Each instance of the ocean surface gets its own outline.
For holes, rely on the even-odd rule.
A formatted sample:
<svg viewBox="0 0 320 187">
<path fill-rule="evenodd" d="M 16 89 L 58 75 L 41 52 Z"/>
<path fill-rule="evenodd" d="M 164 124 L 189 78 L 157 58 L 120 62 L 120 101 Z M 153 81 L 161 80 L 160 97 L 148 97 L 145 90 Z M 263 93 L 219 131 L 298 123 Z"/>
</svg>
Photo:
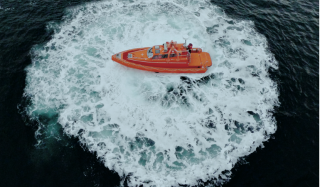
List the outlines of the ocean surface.
<svg viewBox="0 0 320 187">
<path fill-rule="evenodd" d="M 95 1 L 75 0 L 67 1 L 7 0 L 0 2 L 0 131 L 1 137 L 0 150 L 0 166 L 1 186 L 224 186 L 319 186 L 319 1 L 244 1 L 168 0 L 164 1 L 120 0 Z M 127 49 L 152 46 L 172 40 L 182 43 L 187 36 L 187 41 L 209 53 L 214 63 L 205 74 L 158 74 L 131 69 L 111 61 L 111 55 Z"/>
</svg>

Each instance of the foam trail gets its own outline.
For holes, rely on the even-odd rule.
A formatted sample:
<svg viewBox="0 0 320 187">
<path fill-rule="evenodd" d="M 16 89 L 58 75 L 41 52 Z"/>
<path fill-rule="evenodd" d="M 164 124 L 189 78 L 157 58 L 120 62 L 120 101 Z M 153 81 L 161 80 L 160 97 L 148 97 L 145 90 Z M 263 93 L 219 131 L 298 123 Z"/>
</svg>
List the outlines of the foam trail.
<svg viewBox="0 0 320 187">
<path fill-rule="evenodd" d="M 267 49 L 266 38 L 255 31 L 252 22 L 233 20 L 224 15 L 221 9 L 205 1 L 183 1 L 178 0 L 155 2 L 138 0 L 136 1 L 108 1 L 83 5 L 67 10 L 64 22 L 60 24 L 50 23 L 47 28 L 54 30 L 53 38 L 46 44 L 34 47 L 32 51 L 33 63 L 27 69 L 27 82 L 25 94 L 33 103 L 26 107 L 29 118 L 36 119 L 43 115 L 50 119 L 58 116 L 56 126 L 62 126 L 66 134 L 77 137 L 90 151 L 95 152 L 108 168 L 118 172 L 120 176 L 130 176 L 128 181 L 130 186 L 140 185 L 149 186 L 175 186 L 179 184 L 197 185 L 201 181 L 220 177 L 222 183 L 230 178 L 230 172 L 222 173 L 224 171 L 230 171 L 238 159 L 253 152 L 276 131 L 276 123 L 270 112 L 278 105 L 277 85 L 268 77 L 268 68 L 277 68 L 277 63 Z M 126 49 L 151 46 L 173 40 L 183 43 L 183 35 L 188 35 L 188 41 L 210 53 L 213 64 L 205 74 L 158 74 L 128 68 L 111 61 L 111 55 Z M 46 129 L 46 124 L 41 124 L 42 128 Z"/>
</svg>

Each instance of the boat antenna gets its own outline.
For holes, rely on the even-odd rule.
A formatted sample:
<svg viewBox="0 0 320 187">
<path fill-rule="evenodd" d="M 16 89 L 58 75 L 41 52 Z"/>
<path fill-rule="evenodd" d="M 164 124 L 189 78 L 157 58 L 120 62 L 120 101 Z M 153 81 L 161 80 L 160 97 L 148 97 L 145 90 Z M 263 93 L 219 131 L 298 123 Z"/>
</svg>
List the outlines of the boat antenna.
<svg viewBox="0 0 320 187">
<path fill-rule="evenodd" d="M 183 38 L 185 41 L 185 46 L 188 46 L 186 44 L 187 38 L 188 40 L 188 35 L 184 35 Z"/>
</svg>

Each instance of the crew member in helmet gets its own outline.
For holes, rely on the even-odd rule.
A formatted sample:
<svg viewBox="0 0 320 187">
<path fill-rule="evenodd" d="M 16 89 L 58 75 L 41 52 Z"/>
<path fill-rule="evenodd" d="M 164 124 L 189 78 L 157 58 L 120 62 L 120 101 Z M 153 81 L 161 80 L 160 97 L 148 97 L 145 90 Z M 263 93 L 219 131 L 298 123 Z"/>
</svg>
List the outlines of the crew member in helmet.
<svg viewBox="0 0 320 187">
<path fill-rule="evenodd" d="M 192 43 L 189 43 L 188 47 L 187 48 L 191 54 L 192 46 L 193 46 Z"/>
</svg>

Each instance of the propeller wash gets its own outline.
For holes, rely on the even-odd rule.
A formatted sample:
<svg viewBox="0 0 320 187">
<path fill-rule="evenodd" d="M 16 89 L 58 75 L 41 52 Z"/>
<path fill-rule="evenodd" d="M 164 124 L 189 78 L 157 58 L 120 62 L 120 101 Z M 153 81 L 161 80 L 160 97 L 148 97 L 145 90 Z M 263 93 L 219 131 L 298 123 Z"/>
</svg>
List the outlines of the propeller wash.
<svg viewBox="0 0 320 187">
<path fill-rule="evenodd" d="M 26 68 L 27 76 L 24 96 L 31 101 L 25 108 L 26 112 L 31 119 L 39 121 L 39 133 L 61 128 L 67 135 L 75 137 L 92 152 L 96 152 L 107 168 L 115 171 L 123 178 L 122 185 L 126 178 L 129 186 L 143 185 L 148 186 L 176 186 L 180 184 L 197 185 L 212 179 L 220 184 L 230 179 L 230 171 L 239 159 L 255 151 L 257 147 L 262 146 L 276 130 L 276 122 L 271 112 L 279 105 L 277 85 L 269 76 L 268 68 L 277 69 L 277 62 L 268 50 L 266 38 L 255 31 L 253 22 L 229 19 L 220 8 L 206 1 L 200 0 L 144 1 L 140 0 L 118 1 L 114 0 L 83 5 L 68 9 L 62 23 L 53 22 L 48 24 L 48 29 L 54 32 L 52 39 L 47 43 L 35 46 L 31 52 L 32 64 Z M 111 56 L 117 52 L 132 48 L 146 47 L 173 40 L 183 43 L 183 36 L 188 36 L 188 41 L 208 52 L 212 59 L 212 65 L 205 74 L 160 74 L 128 68 L 112 61 Z M 38 120 L 44 117 L 50 120 Z"/>
</svg>

